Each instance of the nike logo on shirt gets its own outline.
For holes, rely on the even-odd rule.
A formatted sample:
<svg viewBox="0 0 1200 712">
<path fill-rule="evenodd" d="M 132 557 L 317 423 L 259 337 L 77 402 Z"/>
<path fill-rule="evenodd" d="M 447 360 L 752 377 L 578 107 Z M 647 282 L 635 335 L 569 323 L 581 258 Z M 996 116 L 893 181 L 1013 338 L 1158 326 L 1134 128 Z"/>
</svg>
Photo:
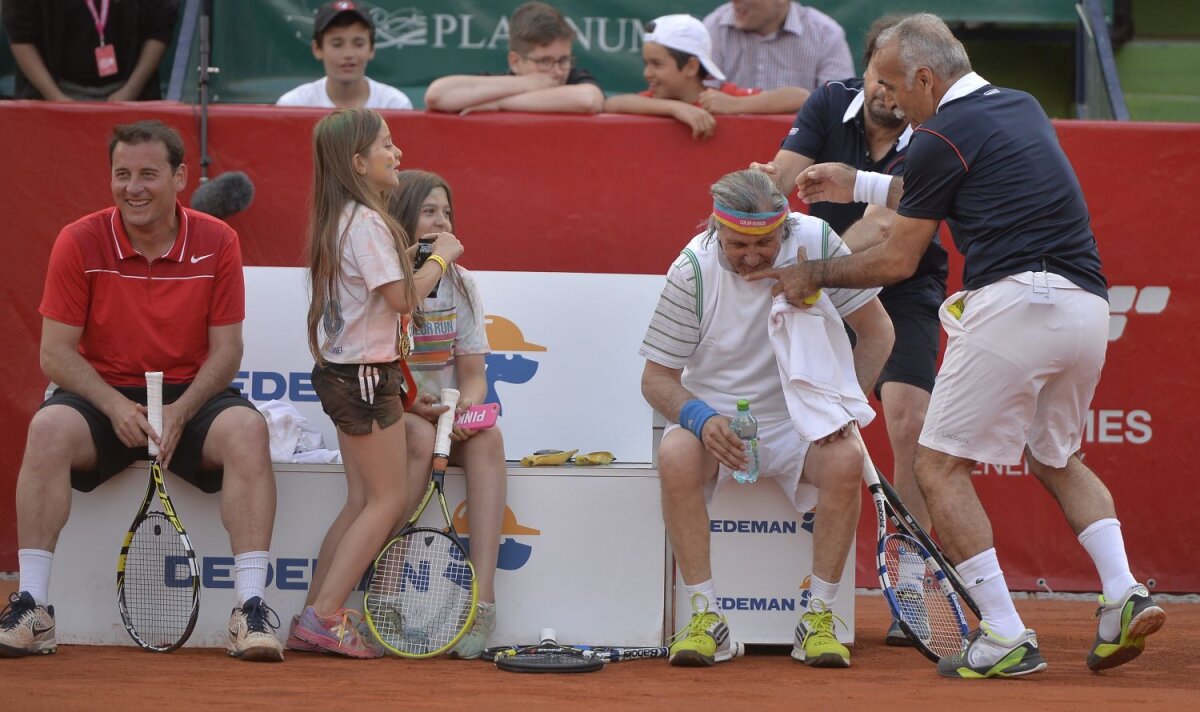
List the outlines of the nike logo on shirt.
<svg viewBox="0 0 1200 712">
<path fill-rule="evenodd" d="M 192 256 L 189 261 L 193 264 L 195 264 L 213 256 L 214 253 L 210 253 L 205 255 L 199 256 Z"/>
</svg>

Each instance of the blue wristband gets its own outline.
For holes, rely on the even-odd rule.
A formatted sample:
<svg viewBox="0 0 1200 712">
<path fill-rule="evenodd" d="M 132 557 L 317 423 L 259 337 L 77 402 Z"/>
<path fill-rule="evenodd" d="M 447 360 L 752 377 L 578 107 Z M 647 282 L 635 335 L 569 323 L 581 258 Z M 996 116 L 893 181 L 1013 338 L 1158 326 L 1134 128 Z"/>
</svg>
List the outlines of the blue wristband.
<svg viewBox="0 0 1200 712">
<path fill-rule="evenodd" d="M 680 425 L 694 434 L 698 439 L 702 440 L 702 428 L 709 418 L 719 414 L 703 400 L 693 399 L 686 402 L 680 410 L 679 421 Z"/>
</svg>

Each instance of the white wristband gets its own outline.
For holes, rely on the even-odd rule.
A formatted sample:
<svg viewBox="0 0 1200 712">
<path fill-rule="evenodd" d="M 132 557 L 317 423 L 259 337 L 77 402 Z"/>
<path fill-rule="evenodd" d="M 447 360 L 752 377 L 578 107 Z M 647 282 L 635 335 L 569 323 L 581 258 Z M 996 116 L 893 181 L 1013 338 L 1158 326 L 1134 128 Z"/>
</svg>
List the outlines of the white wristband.
<svg viewBox="0 0 1200 712">
<path fill-rule="evenodd" d="M 858 170 L 853 190 L 853 198 L 854 202 L 860 202 L 887 207 L 888 195 L 893 176 L 885 174 Z"/>
</svg>

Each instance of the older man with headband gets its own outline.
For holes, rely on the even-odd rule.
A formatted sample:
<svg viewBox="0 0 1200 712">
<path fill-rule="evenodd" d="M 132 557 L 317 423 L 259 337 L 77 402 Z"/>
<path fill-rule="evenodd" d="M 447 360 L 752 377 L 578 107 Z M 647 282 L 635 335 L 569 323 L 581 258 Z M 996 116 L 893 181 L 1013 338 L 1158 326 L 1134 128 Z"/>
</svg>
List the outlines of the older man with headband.
<svg viewBox="0 0 1200 712">
<path fill-rule="evenodd" d="M 844 259 L 807 262 L 753 276 L 780 278 L 777 288 L 795 305 L 821 287 L 866 287 L 894 282 L 913 273 L 939 219 L 947 219 L 964 262 L 964 290 L 945 300 L 939 317 L 948 335 L 947 351 L 931 399 L 915 462 L 915 472 L 941 540 L 981 610 L 981 627 L 963 653 L 939 662 L 940 675 L 964 678 L 1011 677 L 1039 672 L 1046 667 L 1034 631 L 1026 628 L 1011 600 L 993 545 L 991 524 L 973 488 L 971 473 L 977 462 L 1016 465 L 1024 455 L 1033 473 L 1055 498 L 1098 572 L 1102 587 L 1097 636 L 1085 663 L 1094 672 L 1122 665 L 1141 654 L 1147 636 L 1162 627 L 1166 615 L 1131 573 L 1111 493 L 1079 457 L 1090 404 L 1105 358 L 1109 317 L 1106 286 L 1084 196 L 1048 118 L 1032 95 L 992 85 L 972 71 L 965 50 L 939 17 L 918 13 L 880 34 L 871 66 L 880 83 L 916 126 L 902 181 L 836 164 L 817 165 L 803 171 L 798 184 L 805 199 L 863 200 L 898 208 L 888 240 Z"/>
<path fill-rule="evenodd" d="M 776 355 L 781 348 L 778 326 L 801 312 L 780 301 L 773 305 L 769 283 L 747 281 L 748 276 L 807 257 L 817 260 L 850 254 L 848 248 L 823 220 L 788 211 L 786 196 L 761 172 L 746 170 L 726 175 L 710 188 L 715 202 L 708 229 L 693 238 L 673 265 L 639 353 L 646 359 L 641 388 L 648 403 L 670 421 L 658 450 L 664 520 L 694 613 L 671 647 L 670 663 L 685 666 L 709 665 L 732 658 L 726 618 L 719 613 L 709 554 L 709 521 L 706 499 L 730 482 L 733 472 L 746 466 L 742 442 L 729 426 L 738 398 L 748 398 L 759 421 L 760 477 L 775 479 L 798 512 L 816 506 L 810 595 L 804 598 L 792 657 L 816 667 L 848 667 L 849 651 L 836 639 L 832 609 L 859 515 L 863 454 L 857 439 L 849 436 L 856 422 L 865 425 L 873 415 L 862 392 L 874 383 L 893 345 L 892 327 L 873 290 L 830 289 L 814 300 L 823 317 L 798 328 L 816 353 L 836 355 L 835 362 L 806 363 L 801 354 L 785 365 Z M 781 378 L 781 372 L 802 373 L 809 366 L 842 378 L 840 396 L 822 401 L 836 406 L 824 410 Z M 852 355 L 840 316 L 858 332 L 858 344 Z"/>
</svg>

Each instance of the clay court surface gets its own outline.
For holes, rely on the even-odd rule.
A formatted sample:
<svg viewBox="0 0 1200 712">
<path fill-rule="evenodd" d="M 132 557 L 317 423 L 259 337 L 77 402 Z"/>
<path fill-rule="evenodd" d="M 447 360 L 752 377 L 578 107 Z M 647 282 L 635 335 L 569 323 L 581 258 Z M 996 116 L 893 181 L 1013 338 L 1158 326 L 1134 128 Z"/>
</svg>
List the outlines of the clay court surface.
<svg viewBox="0 0 1200 712">
<path fill-rule="evenodd" d="M 0 661 L 4 710 L 278 709 L 285 710 L 403 709 L 438 710 L 512 709 L 527 712 L 542 710 L 855 710 L 886 706 L 891 709 L 1040 710 L 1200 710 L 1200 604 L 1163 602 L 1168 618 L 1164 629 L 1150 638 L 1146 653 L 1130 664 L 1104 674 L 1092 674 L 1082 663 L 1094 636 L 1093 604 L 1082 601 L 1020 600 L 1016 603 L 1027 624 L 1036 628 L 1049 669 L 1024 680 L 957 681 L 938 678 L 930 663 L 910 649 L 888 648 L 881 643 L 887 615 L 882 598 L 866 595 L 857 600 L 858 643 L 852 648 L 852 667 L 847 670 L 813 670 L 791 660 L 783 648 L 753 649 L 747 657 L 709 669 L 676 669 L 659 660 L 616 663 L 597 673 L 569 675 L 527 675 L 502 672 L 480 661 L 343 660 L 317 654 L 288 653 L 284 664 L 250 664 L 227 658 L 223 650 L 187 649 L 163 656 L 125 647 L 60 646 L 57 655 Z M 2 581 L 0 591 L 6 596 L 16 582 Z"/>
</svg>

